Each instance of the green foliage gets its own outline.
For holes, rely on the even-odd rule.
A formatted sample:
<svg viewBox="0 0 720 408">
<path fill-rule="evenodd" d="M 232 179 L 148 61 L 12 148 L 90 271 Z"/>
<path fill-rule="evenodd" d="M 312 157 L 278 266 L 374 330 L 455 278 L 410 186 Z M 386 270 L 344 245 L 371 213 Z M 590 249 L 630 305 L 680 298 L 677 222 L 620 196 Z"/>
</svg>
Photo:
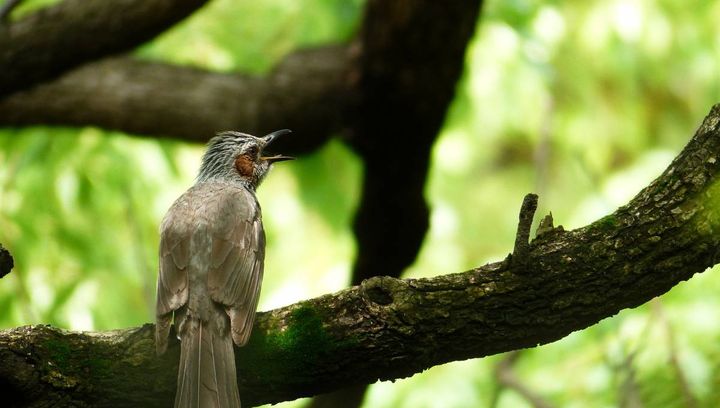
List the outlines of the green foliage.
<svg viewBox="0 0 720 408">
<path fill-rule="evenodd" d="M 140 56 L 161 59 L 178 63 L 196 65 L 227 71 L 240 69 L 252 73 L 261 73 L 266 71 L 285 54 L 301 46 L 343 42 L 350 39 L 358 24 L 358 16 L 362 2 L 358 0 L 267 0 L 260 2 L 252 1 L 216 0 L 211 2 L 198 13 L 164 33 L 157 40 L 143 46 L 140 51 Z"/>
<path fill-rule="evenodd" d="M 153 163 L 162 165 L 156 175 L 170 179 L 171 175 L 164 163 L 163 144 L 135 141 L 119 135 L 105 135 L 94 129 L 76 130 L 36 128 L 19 131 L 5 131 L 0 136 L 0 148 L 4 165 L 0 171 L 0 185 L 2 189 L 2 203 L 0 240 L 10 245 L 18 267 L 0 284 L 0 298 L 15 298 L 0 318 L 0 326 L 34 323 L 49 323 L 65 327 L 90 329 L 96 327 L 111 328 L 129 326 L 149 319 L 154 291 L 155 256 L 157 241 L 157 219 L 162 210 L 147 205 L 147 197 L 156 197 L 159 181 L 138 177 L 136 169 L 153 169 Z"/>
<path fill-rule="evenodd" d="M 426 194 L 432 205 L 431 227 L 418 260 L 405 274 L 413 278 L 465 270 L 489 261 L 502 259 L 511 249 L 522 195 L 533 190 L 540 195 L 539 215 L 552 211 L 556 223 L 572 229 L 595 221 L 606 226 L 616 221 L 608 216 L 660 173 L 686 142 L 713 103 L 720 102 L 720 45 L 717 34 L 720 3 L 707 0 L 627 0 L 572 2 L 526 0 L 486 1 L 478 30 L 468 50 L 465 71 L 435 150 Z M 157 259 L 157 227 L 168 206 L 192 183 L 203 147 L 166 141 L 143 140 L 95 129 L 34 128 L 0 129 L 0 242 L 14 254 L 17 267 L 0 282 L 0 328 L 41 322 L 72 329 L 109 329 L 138 325 L 152 320 Z M 627 311 L 553 344 L 523 352 L 514 369 L 520 381 L 555 404 L 563 407 L 617 406 L 632 393 L 647 407 L 686 406 L 687 389 L 702 407 L 720 404 L 720 324 L 718 320 L 720 281 L 717 272 L 707 272 L 679 285 L 653 304 Z M 267 264 L 260 309 L 272 308 L 340 289 L 346 284 L 354 251 L 350 226 L 360 187 L 361 163 L 337 140 L 315 154 L 292 163 L 279 164 L 259 191 L 268 235 Z M 138 51 L 139 56 L 227 71 L 266 72 L 285 54 L 300 46 L 347 41 L 358 27 L 363 2 L 356 0 L 275 0 L 262 2 L 217 0 Z M 492 370 L 503 356 L 447 364 L 401 381 L 372 385 L 365 406 L 380 407 L 454 407 L 489 406 L 498 384 Z M 322 328 L 315 325 L 311 311 L 301 309 L 291 332 L 273 340 L 291 346 L 305 337 L 322 345 Z M 499 393 L 499 407 L 529 406 L 528 402 L 510 389 Z M 45 4 L 46 0 L 27 0 L 14 17 Z"/>
</svg>

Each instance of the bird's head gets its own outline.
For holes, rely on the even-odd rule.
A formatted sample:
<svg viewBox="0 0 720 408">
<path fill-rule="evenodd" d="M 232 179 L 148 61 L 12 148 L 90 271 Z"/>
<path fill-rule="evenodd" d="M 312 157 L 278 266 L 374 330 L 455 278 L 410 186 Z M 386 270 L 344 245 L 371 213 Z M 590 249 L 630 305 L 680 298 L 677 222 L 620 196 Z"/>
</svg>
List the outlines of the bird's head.
<svg viewBox="0 0 720 408">
<path fill-rule="evenodd" d="M 293 157 L 281 155 L 264 155 L 264 150 L 277 137 L 291 132 L 284 128 L 262 137 L 258 137 L 236 131 L 227 131 L 219 133 L 209 141 L 207 150 L 204 155 L 198 177 L 198 182 L 213 180 L 219 180 L 233 182 L 238 182 L 254 190 L 261 182 L 274 162 L 294 159 Z"/>
</svg>

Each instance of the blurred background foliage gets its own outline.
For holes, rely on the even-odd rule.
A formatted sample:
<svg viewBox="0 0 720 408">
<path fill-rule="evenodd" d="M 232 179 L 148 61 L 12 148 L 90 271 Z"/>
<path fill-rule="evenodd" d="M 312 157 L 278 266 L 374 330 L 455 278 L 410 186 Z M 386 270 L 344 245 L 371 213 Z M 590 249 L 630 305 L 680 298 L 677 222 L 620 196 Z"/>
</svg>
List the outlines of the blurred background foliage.
<svg viewBox="0 0 720 408">
<path fill-rule="evenodd" d="M 426 196 L 432 204 L 431 227 L 418 259 L 404 276 L 423 277 L 462 271 L 503 257 L 512 249 L 519 205 L 525 192 L 540 193 L 540 214 L 552 211 L 556 222 L 574 229 L 612 212 L 655 178 L 681 149 L 714 103 L 720 102 L 720 2 L 705 0 L 614 0 L 572 1 L 488 0 L 467 53 L 465 72 L 435 149 Z M 16 269 L 0 281 L 0 328 L 46 323 L 74 330 L 104 330 L 138 325 L 153 320 L 159 221 L 173 200 L 192 183 L 204 147 L 169 141 L 159 141 L 95 129 L 37 128 L 0 129 L 0 242 L 15 255 Z M 646 406 L 651 407 L 720 406 L 720 274 L 709 271 L 675 287 L 667 295 L 557 342 L 523 352 L 511 369 L 517 379 L 553 405 L 568 407 Z M 350 227 L 362 176 L 362 163 L 337 140 L 316 153 L 289 164 L 278 165 L 260 190 L 268 236 L 267 267 L 260 308 L 265 310 L 341 289 L 347 283 L 354 250 Z M 286 53 L 301 46 L 351 40 L 362 16 L 362 0 L 215 1 L 138 51 L 139 56 L 218 69 L 263 74 Z M 366 407 L 527 407 L 528 399 L 499 385 L 498 365 L 504 355 L 443 365 L 401 381 L 373 384 L 366 399 Z M 18 15 L 53 1 L 27 0 Z M 300 400 L 279 406 L 301 406 Z"/>
</svg>

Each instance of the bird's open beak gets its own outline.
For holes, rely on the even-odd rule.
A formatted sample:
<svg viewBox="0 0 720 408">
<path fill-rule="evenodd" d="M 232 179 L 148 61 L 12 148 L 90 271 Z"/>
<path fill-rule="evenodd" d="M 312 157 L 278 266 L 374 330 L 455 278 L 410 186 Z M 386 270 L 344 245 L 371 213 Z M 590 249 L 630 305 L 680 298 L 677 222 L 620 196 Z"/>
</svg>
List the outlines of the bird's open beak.
<svg viewBox="0 0 720 408">
<path fill-rule="evenodd" d="M 290 129 L 283 129 L 271 133 L 261 138 L 264 140 L 266 146 L 273 142 L 277 137 L 283 135 L 291 133 Z M 273 156 L 267 156 L 261 157 L 261 160 L 267 161 L 271 164 L 275 162 L 290 160 L 296 159 L 294 157 L 282 155 L 275 155 Z"/>
<path fill-rule="evenodd" d="M 280 155 L 274 155 L 276 156 L 262 157 L 261 156 L 261 160 L 263 160 L 267 161 L 272 164 L 272 163 L 281 161 L 294 160 L 295 158 L 296 157 Z"/>
<path fill-rule="evenodd" d="M 264 140 L 266 146 L 270 144 L 278 137 L 287 134 L 291 133 L 291 130 L 287 129 L 283 129 L 271 133 L 261 138 Z"/>
</svg>

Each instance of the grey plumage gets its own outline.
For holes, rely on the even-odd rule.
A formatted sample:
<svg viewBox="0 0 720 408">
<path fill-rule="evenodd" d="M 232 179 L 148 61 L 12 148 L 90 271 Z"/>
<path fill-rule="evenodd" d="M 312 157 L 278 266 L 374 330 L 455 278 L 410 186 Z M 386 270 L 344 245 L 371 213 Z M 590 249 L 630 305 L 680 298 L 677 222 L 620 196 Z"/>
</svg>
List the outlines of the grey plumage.
<svg viewBox="0 0 720 408">
<path fill-rule="evenodd" d="M 240 408 L 233 343 L 239 346 L 246 344 L 250 335 L 255 315 L 263 273 L 265 241 L 261 211 L 254 192 L 274 161 L 287 160 L 286 156 L 262 157 L 261 151 L 275 136 L 288 131 L 279 131 L 262 138 L 235 132 L 225 132 L 212 139 L 205 154 L 196 183 L 171 206 L 161 225 L 160 256 L 156 311 L 156 348 L 159 355 L 166 350 L 170 324 L 173 317 L 181 343 L 181 352 L 175 408 Z"/>
</svg>

